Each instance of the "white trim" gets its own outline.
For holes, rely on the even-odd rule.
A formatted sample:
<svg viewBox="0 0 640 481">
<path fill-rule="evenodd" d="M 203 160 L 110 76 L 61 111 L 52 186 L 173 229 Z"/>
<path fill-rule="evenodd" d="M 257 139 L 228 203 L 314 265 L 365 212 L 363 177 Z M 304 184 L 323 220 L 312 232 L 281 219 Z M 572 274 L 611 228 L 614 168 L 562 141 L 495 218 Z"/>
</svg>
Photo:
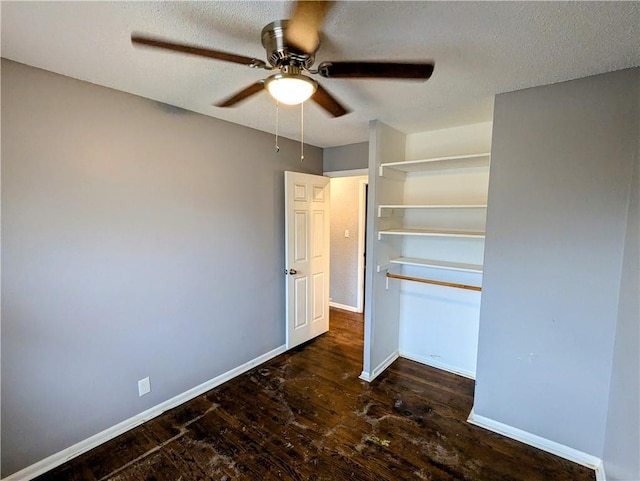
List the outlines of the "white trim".
<svg viewBox="0 0 640 481">
<path fill-rule="evenodd" d="M 3 479 L 3 481 L 27 481 L 45 473 L 82 454 L 132 429 L 137 426 L 156 417 L 166 411 L 174 408 L 206 392 L 285 352 L 287 348 L 283 345 L 247 362 L 216 377 L 182 393 L 147 410 L 121 422 L 111 427 L 65 449 L 33 464 Z"/>
<path fill-rule="evenodd" d="M 606 475 L 603 462 L 599 462 L 601 463 L 595 468 L 595 473 L 596 481 L 606 481 Z"/>
<path fill-rule="evenodd" d="M 362 311 L 358 311 L 357 307 L 350 306 L 331 301 L 330 301 L 328 306 L 348 311 L 357 313 Z"/>
<path fill-rule="evenodd" d="M 365 231 L 367 207 L 366 202 L 366 189 L 369 181 L 368 178 L 359 181 L 359 204 L 358 227 L 357 273 L 357 298 L 356 302 L 357 312 L 361 314 L 364 310 L 365 274 L 365 253 L 366 233 Z"/>
<path fill-rule="evenodd" d="M 370 382 L 372 381 L 392 364 L 399 357 L 399 353 L 400 352 L 396 351 L 391 354 L 375 368 L 373 370 L 371 373 L 363 371 L 360 376 L 360 379 Z"/>
<path fill-rule="evenodd" d="M 354 176 L 369 175 L 369 168 L 363 168 L 361 169 L 356 169 L 336 171 L 331 171 L 323 172 L 323 175 L 327 177 L 345 177 Z"/>
<path fill-rule="evenodd" d="M 472 424 L 508 437 L 563 458 L 576 463 L 595 470 L 601 477 L 597 477 L 598 481 L 604 480 L 604 471 L 602 467 L 602 460 L 594 456 L 550 440 L 491 419 L 480 415 L 475 414 L 473 407 L 467 421 Z"/>
<path fill-rule="evenodd" d="M 432 367 L 439 369 L 458 375 L 474 380 L 475 380 L 475 372 L 463 369 L 422 356 L 410 353 L 404 351 L 400 351 L 400 357 L 404 358 Z"/>
</svg>

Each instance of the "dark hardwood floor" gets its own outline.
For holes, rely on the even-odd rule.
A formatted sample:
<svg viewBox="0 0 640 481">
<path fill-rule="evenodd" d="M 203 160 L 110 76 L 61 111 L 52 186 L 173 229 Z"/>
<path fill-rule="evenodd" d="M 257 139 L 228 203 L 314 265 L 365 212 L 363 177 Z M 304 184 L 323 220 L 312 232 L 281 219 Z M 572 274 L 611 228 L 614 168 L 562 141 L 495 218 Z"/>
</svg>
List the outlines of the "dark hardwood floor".
<svg viewBox="0 0 640 481">
<path fill-rule="evenodd" d="M 361 316 L 332 309 L 330 332 L 152 420 L 40 477 L 38 481 L 65 480 L 102 481 L 281 480 L 375 480 L 579 481 L 595 479 L 593 471 L 466 423 L 473 399 L 473 381 L 401 358 L 371 384 L 358 379 L 362 366 L 363 325 Z"/>
</svg>

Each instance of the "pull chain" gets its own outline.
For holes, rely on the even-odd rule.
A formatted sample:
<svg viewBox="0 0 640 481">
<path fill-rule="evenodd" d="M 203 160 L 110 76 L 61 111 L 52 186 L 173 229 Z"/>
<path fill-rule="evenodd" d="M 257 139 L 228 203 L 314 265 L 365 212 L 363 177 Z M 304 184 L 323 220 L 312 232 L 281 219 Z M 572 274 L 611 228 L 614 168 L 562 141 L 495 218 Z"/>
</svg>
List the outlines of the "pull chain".
<svg viewBox="0 0 640 481">
<path fill-rule="evenodd" d="M 299 105 L 301 105 L 301 157 L 300 159 L 302 163 L 304 159 L 304 106 L 304 102 L 303 102 Z"/>
<path fill-rule="evenodd" d="M 276 152 L 280 152 L 280 148 L 278 144 L 278 140 L 279 120 L 279 103 L 280 102 L 276 101 L 276 123 L 275 144 L 275 148 Z"/>
</svg>

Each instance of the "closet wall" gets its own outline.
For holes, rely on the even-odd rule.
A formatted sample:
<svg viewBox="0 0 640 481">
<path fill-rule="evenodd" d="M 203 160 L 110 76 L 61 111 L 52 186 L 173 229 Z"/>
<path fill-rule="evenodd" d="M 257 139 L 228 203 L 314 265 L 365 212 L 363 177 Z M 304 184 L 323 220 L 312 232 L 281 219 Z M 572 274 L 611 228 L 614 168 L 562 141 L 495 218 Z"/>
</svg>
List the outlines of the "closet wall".
<svg viewBox="0 0 640 481">
<path fill-rule="evenodd" d="M 405 135 L 379 122 L 374 122 L 371 127 L 370 176 L 370 217 L 373 221 L 368 270 L 372 294 L 372 309 L 366 313 L 367 327 L 365 337 L 373 348 L 369 351 L 365 348 L 364 379 L 373 379 L 400 355 L 404 357 L 470 377 L 475 376 L 480 295 L 479 291 L 398 279 L 387 275 L 430 280 L 474 287 L 481 286 L 491 135 L 491 123 L 474 124 L 450 129 Z"/>
</svg>

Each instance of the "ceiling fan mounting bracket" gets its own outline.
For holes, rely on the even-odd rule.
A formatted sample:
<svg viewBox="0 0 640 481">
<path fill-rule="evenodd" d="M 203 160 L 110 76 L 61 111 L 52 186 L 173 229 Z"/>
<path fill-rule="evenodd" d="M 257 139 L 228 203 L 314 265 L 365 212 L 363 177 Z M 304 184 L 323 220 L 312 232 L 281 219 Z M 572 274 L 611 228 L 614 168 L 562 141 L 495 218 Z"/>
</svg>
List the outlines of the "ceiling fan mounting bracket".
<svg viewBox="0 0 640 481">
<path fill-rule="evenodd" d="M 273 70 L 273 67 L 270 66 L 261 60 L 255 59 L 251 59 L 254 61 L 248 65 L 250 68 L 261 69 L 269 70 Z"/>
<path fill-rule="evenodd" d="M 315 61 L 315 50 L 312 54 L 306 53 L 289 44 L 286 37 L 286 33 L 289 20 L 277 20 L 266 25 L 261 32 L 262 44 L 266 51 L 268 62 L 275 68 L 283 68 L 287 66 L 294 66 L 301 70 L 307 70 L 312 66 Z"/>
</svg>

